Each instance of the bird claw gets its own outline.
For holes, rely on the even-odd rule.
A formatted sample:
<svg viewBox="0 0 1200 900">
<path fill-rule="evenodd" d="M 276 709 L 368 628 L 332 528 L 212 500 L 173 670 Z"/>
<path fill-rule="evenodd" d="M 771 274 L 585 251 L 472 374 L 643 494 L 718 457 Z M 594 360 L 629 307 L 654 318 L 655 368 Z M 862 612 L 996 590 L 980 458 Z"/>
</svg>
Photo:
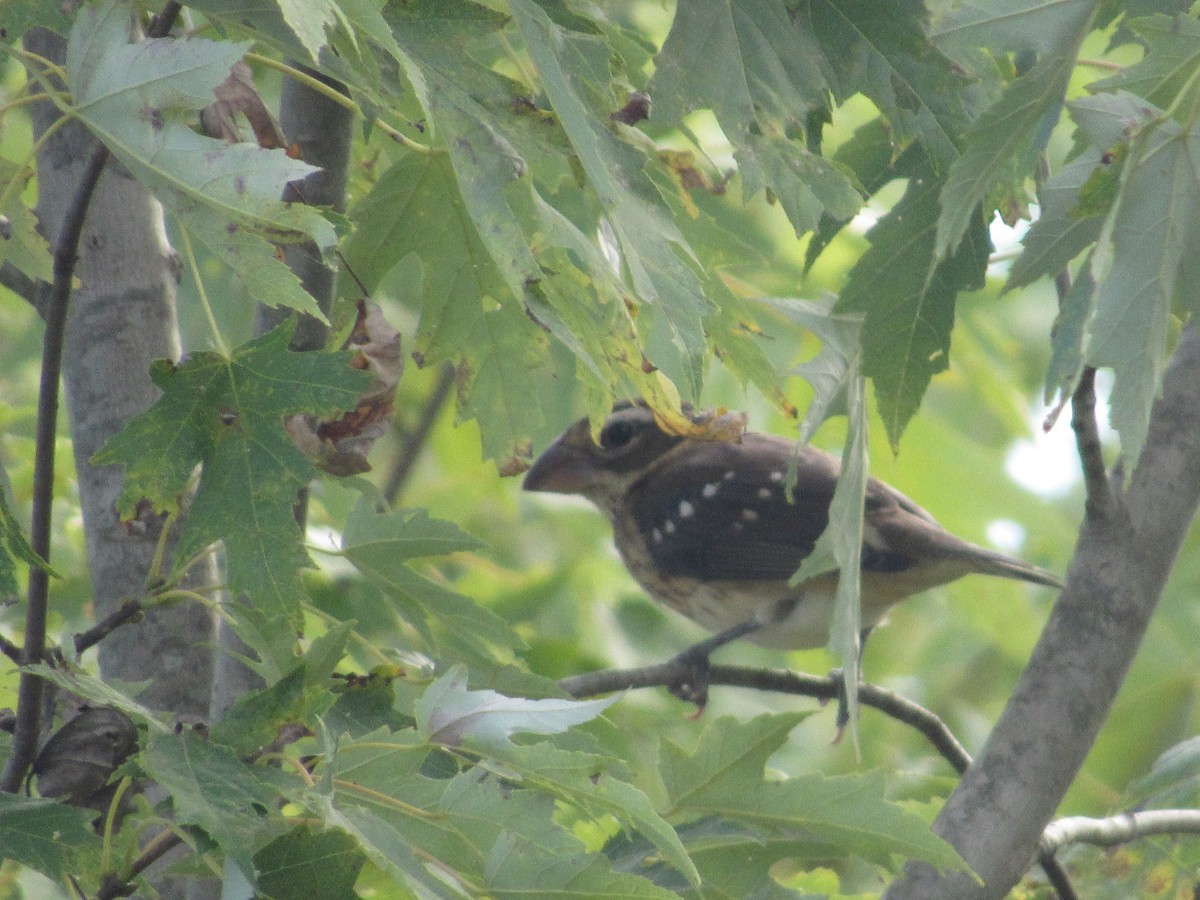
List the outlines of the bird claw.
<svg viewBox="0 0 1200 900">
<path fill-rule="evenodd" d="M 837 708 L 835 720 L 836 734 L 832 743 L 836 745 L 840 742 L 850 721 L 849 702 L 848 700 L 844 668 L 830 670 L 829 677 L 835 681 L 838 687 L 836 699 L 837 703 Z"/>
<path fill-rule="evenodd" d="M 707 653 L 697 653 L 687 649 L 673 658 L 669 664 L 674 672 L 671 682 L 667 685 L 669 692 L 678 699 L 696 705 L 696 711 L 691 718 L 699 718 L 703 713 L 707 704 L 709 684 L 709 658 Z"/>
</svg>

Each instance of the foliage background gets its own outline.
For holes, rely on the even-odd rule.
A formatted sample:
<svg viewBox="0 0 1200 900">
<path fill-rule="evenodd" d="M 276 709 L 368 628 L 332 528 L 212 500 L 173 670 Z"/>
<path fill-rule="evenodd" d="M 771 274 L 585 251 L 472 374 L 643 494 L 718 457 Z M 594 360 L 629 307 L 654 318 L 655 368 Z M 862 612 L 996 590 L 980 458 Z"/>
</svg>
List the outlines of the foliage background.
<svg viewBox="0 0 1200 900">
<path fill-rule="evenodd" d="M 355 146 L 349 219 L 358 228 L 342 244 L 348 261 L 427 366 L 408 365 L 397 395 L 399 427 L 409 427 L 436 388 L 437 361 L 465 343 L 478 380 L 441 414 L 397 505 L 422 509 L 480 539 L 487 546 L 418 565 L 423 573 L 485 607 L 513 627 L 524 643 L 511 660 L 546 678 L 664 659 L 701 635 L 697 629 L 646 602 L 613 555 L 607 523 L 582 503 L 522 495 L 517 480 L 498 473 L 527 436 L 538 449 L 577 414 L 606 407 L 609 390 L 664 390 L 638 367 L 601 362 L 603 377 L 592 379 L 560 344 L 546 339 L 519 308 L 483 305 L 496 324 L 491 345 L 468 330 L 428 331 L 440 279 L 463 268 L 462 246 L 432 241 L 393 269 L 405 245 L 381 226 L 395 214 L 393 194 L 374 207 L 371 192 L 406 167 L 443 167 L 364 128 Z M 898 446 L 895 420 L 881 421 L 872 402 L 870 471 L 920 501 L 957 535 L 985 544 L 1004 531 L 996 523 L 1019 523 L 1011 551 L 1058 572 L 1069 562 L 1083 506 L 1078 480 L 1039 495 L 1019 485 L 1014 466 L 1046 467 L 1045 457 L 1013 456 L 1020 443 L 1054 444 L 1037 429 L 1057 301 L 1047 279 L 1001 297 L 1008 262 L 997 261 L 981 289 L 959 294 L 948 370 L 936 376 Z M 761 295 L 812 298 L 841 290 L 868 246 L 862 219 L 840 233 L 806 272 L 807 237 L 799 237 L 783 206 L 734 177 L 723 192 L 679 190 L 668 161 L 649 153 L 646 171 L 702 265 L 669 258 L 724 304 L 709 328 L 736 335 L 721 347 L 726 366 L 692 346 L 683 351 L 648 311 L 637 321 L 658 362 L 684 392 L 703 367 L 703 403 L 748 409 L 755 429 L 794 434 L 788 405 L 805 410 L 813 392 L 792 369 L 817 351 L 816 342 L 753 300 Z M 971 751 L 980 745 L 1002 707 L 1050 608 L 1049 592 L 975 577 L 904 604 L 871 640 L 865 675 L 938 712 Z M 1101 814 L 1119 807 L 1156 758 L 1200 728 L 1194 648 L 1200 643 L 1200 608 L 1193 602 L 1200 566 L 1195 539 L 1190 539 L 1121 697 L 1061 813 Z M 388 73 L 354 82 L 360 103 L 417 141 L 440 141 L 471 122 L 460 88 L 481 97 L 499 87 L 489 73 L 528 79 L 529 58 L 512 50 L 513 26 L 487 5 L 462 4 L 444 21 L 422 19 L 430 5 L 397 3 L 383 13 L 422 20 L 403 47 L 429 79 L 430 107 L 388 92 Z M 860 729 L 861 757 L 848 742 L 832 747 L 832 710 L 822 710 L 798 723 L 770 764 L 787 775 L 888 772 L 888 793 L 929 817 L 953 775 L 913 731 L 866 711 Z M 668 741 L 691 747 L 712 719 L 813 709 L 812 702 L 721 688 L 700 723 L 661 691 L 630 693 L 587 727 L 609 752 L 633 765 L 632 781 L 655 797 L 659 773 L 638 767 Z M 595 78 L 576 90 L 599 108 L 618 108 L 628 87 L 645 87 L 650 55 L 671 24 L 671 9 L 658 3 L 624 2 L 597 11 L 583 4 L 546 5 L 565 23 L 596 14 L 600 35 L 558 52 Z M 26 301 L 0 290 L 0 453 L 16 510 L 27 511 L 32 477 L 31 446 L 41 324 Z M 315 608 L 356 625 L 370 643 L 402 664 L 421 645 L 343 559 L 316 554 L 320 569 L 303 576 Z M 66 433 L 59 451 L 53 566 L 66 577 L 54 586 L 53 631 L 68 634 L 86 626 L 89 588 Z M 730 169 L 733 154 L 710 113 L 694 113 L 680 129 L 672 114 L 720 89 L 720 76 L 689 83 L 692 96 L 660 98 L 644 132 L 662 147 L 686 148 L 713 182 Z M 422 210 L 431 217 L 494 217 L 498 232 L 517 224 L 539 236 L 534 201 L 522 190 L 473 197 L 435 195 Z M 235 347 L 251 337 L 252 304 L 214 255 L 199 246 L 199 268 L 226 344 Z M 586 235 L 602 204 L 571 194 L 571 153 L 552 153 L 556 137 L 519 148 L 543 185 L 562 190 L 554 199 Z M 335 544 L 360 494 L 327 478 L 313 490 L 307 538 L 316 546 Z M 822 138 L 827 158 L 877 113 L 857 92 L 838 107 Z M 735 645 L 721 659 L 823 672 L 837 661 L 823 651 L 779 655 Z M 1142 48 L 1112 40 L 1123 18 L 1087 35 L 1079 55 L 1119 66 L 1137 62 Z M 192 279 L 185 276 L 180 303 L 185 348 L 193 354 L 213 347 Z M 544 95 L 531 96 L 531 104 L 489 108 L 508 140 L 547 114 Z M 622 248 L 655 259 L 670 228 L 627 208 L 632 223 L 648 230 Z M 1138 885 L 1166 850 L 1143 847 L 1108 860 L 1104 882 L 1128 864 Z M 295 52 L 298 42 L 273 14 L 253 32 L 265 53 Z M 31 137 L 20 116 L 6 116 L 0 151 L 7 161 L 26 158 Z M 246 35 L 222 3 L 196 4 L 219 27 L 209 37 Z M 609 307 L 610 322 L 583 323 L 593 355 L 624 321 Z M 373 450 L 376 481 L 400 450 L 399 431 Z M 1098 69 L 1084 64 L 1071 71 L 1067 98 L 1084 96 Z M 1063 121 L 1049 142 L 1049 157 L 1059 161 L 1070 153 L 1073 129 Z M 612 72 L 588 54 L 606 41 L 620 51 L 626 70 Z M 816 444 L 840 451 L 846 426 L 836 418 L 818 432 Z M 436 58 L 441 42 L 467 34 L 472 56 Z M 386 40 L 359 25 L 350 30 L 387 64 Z M 550 240 L 531 241 L 548 273 L 563 260 Z M 872 198 L 867 208 L 878 217 L 900 198 L 895 185 Z M 688 280 L 670 267 L 648 281 L 664 293 Z M 842 867 L 843 890 L 868 889 L 870 876 Z M 833 893 L 837 883 L 818 871 L 794 882 Z M 553 282 L 564 318 L 579 286 Z M 350 645 L 348 666 L 371 667 L 379 658 Z M 593 287 L 619 305 L 619 292 L 592 268 Z M 0 612 L 7 633 L 19 632 L 20 606 Z M 271 97 L 278 76 L 260 66 L 255 81 Z M 447 296 L 454 316 L 472 303 L 469 291 Z M 5 85 L 20 90 L 23 70 L 10 60 Z M 592 841 L 613 822 L 575 824 Z M 15 690 L 15 672 L 0 672 L 0 698 Z M 742 312 L 755 319 L 763 337 L 738 328 Z M 410 125 L 435 109 L 432 135 Z M 489 276 L 511 288 L 516 270 Z M 310 638 L 328 626 L 309 614 Z M 358 291 L 353 281 L 341 279 L 345 298 Z M 479 666 L 480 686 L 496 676 Z M 463 175 L 441 170 L 447 186 Z"/>
</svg>

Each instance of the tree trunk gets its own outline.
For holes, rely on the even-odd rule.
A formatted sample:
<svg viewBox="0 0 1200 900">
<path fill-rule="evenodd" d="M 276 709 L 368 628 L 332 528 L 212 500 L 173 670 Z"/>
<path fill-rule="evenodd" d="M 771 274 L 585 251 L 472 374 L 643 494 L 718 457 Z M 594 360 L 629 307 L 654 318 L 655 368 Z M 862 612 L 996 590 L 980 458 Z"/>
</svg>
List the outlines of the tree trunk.
<svg viewBox="0 0 1200 900">
<path fill-rule="evenodd" d="M 97 619 L 113 611 L 124 597 L 142 595 L 160 534 L 158 519 L 125 524 L 114 511 L 124 478 L 121 466 L 92 466 L 90 458 L 129 418 L 146 410 L 160 394 L 149 378 L 150 363 L 157 358 L 179 359 L 180 347 L 174 305 L 179 266 L 166 238 L 161 205 L 114 160 L 109 160 L 92 200 L 81 239 L 77 275 L 80 285 L 71 298 L 65 345 L 64 378 Z M 213 616 L 206 607 L 191 603 L 147 611 L 143 620 L 117 629 L 99 644 L 99 662 L 104 678 L 150 682 L 138 699 L 150 707 L 198 717 L 206 713 L 212 666 Z M 38 157 L 38 216 L 46 237 L 53 244 L 94 142 L 84 127 L 70 122 L 41 147 Z M 53 32 L 37 28 L 26 34 L 25 47 L 57 62 L 64 58 L 65 40 Z M 34 135 L 40 137 L 60 116 L 53 104 L 43 101 L 33 108 Z M 190 585 L 219 583 L 212 560 L 193 569 Z"/>
<path fill-rule="evenodd" d="M 983 749 L 939 815 L 933 829 L 955 846 L 984 884 L 964 874 L 940 875 L 926 865 L 910 864 L 904 876 L 885 893 L 888 900 L 990 900 L 1005 897 L 1033 863 L 1043 831 L 1081 767 L 1113 703 L 1142 638 L 1200 502 L 1200 346 L 1200 332 L 1191 325 L 1183 333 L 1164 379 L 1162 395 L 1154 405 L 1146 445 L 1126 490 L 1114 486 L 1112 503 L 1098 506 L 1090 503 L 1065 587 L 1016 690 Z"/>
</svg>

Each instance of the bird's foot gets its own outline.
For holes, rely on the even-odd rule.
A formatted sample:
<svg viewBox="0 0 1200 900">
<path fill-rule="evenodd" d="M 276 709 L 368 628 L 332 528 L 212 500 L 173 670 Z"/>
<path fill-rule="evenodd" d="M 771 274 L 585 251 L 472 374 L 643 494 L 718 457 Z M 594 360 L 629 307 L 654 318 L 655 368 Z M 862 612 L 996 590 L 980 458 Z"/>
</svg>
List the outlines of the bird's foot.
<svg viewBox="0 0 1200 900">
<path fill-rule="evenodd" d="M 710 664 L 708 647 L 698 645 L 676 655 L 668 664 L 673 671 L 672 680 L 666 685 L 671 694 L 681 700 L 696 705 L 695 719 L 703 714 L 708 698 Z"/>
<path fill-rule="evenodd" d="M 845 676 L 845 669 L 837 668 L 830 671 L 829 676 L 837 685 L 837 692 L 836 696 L 837 706 L 835 721 L 836 733 L 831 743 L 836 746 L 844 736 L 846 728 L 850 720 L 850 715 Z"/>
</svg>

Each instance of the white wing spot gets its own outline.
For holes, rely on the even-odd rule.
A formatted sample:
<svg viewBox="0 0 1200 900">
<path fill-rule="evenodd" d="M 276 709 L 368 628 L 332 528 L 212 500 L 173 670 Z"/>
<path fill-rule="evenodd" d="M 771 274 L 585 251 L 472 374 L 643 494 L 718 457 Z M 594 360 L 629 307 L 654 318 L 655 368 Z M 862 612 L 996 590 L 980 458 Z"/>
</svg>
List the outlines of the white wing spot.
<svg viewBox="0 0 1200 900">
<path fill-rule="evenodd" d="M 686 500 L 681 500 L 679 506 L 679 514 L 681 518 L 689 518 L 694 514 L 695 510 L 693 504 Z"/>
<path fill-rule="evenodd" d="M 731 480 L 735 477 L 736 473 L 733 469 L 726 471 L 723 476 L 723 480 Z"/>
<path fill-rule="evenodd" d="M 770 499 L 772 496 L 772 490 L 766 487 L 758 489 L 757 494 L 758 498 L 766 500 Z"/>
<path fill-rule="evenodd" d="M 770 473 L 769 478 L 772 482 L 782 482 L 784 478 L 784 472 L 777 470 Z"/>
<path fill-rule="evenodd" d="M 747 508 L 742 511 L 741 515 L 742 519 L 748 522 L 753 522 L 759 520 L 759 514 L 754 510 Z"/>
<path fill-rule="evenodd" d="M 653 541 L 657 544 L 661 544 L 663 540 L 663 533 L 657 528 L 652 529 L 652 537 Z"/>
<path fill-rule="evenodd" d="M 667 520 L 664 524 L 663 529 L 667 534 L 671 534 L 675 533 L 676 529 L 675 523 L 671 520 Z"/>
<path fill-rule="evenodd" d="M 713 497 L 718 491 L 719 487 L 719 483 L 706 483 L 702 490 L 702 497 L 707 498 Z"/>
</svg>

